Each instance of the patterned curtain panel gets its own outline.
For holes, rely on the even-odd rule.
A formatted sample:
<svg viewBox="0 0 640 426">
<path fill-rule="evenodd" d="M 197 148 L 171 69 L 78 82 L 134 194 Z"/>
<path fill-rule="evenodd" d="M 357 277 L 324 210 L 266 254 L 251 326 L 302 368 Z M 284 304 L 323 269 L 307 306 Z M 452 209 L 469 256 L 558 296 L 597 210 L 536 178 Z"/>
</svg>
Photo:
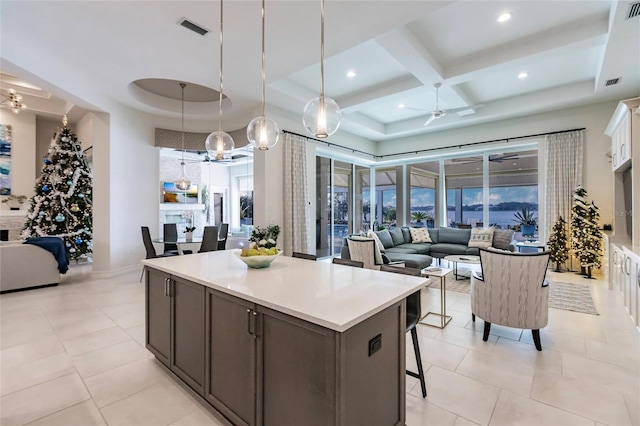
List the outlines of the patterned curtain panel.
<svg viewBox="0 0 640 426">
<path fill-rule="evenodd" d="M 568 224 L 571 220 L 571 214 L 573 193 L 577 185 L 582 183 L 583 155 L 583 130 L 549 135 L 545 137 L 546 159 L 546 201 L 545 205 L 546 235 L 540 237 L 546 242 L 549 233 L 558 217 L 562 216 Z"/>
<path fill-rule="evenodd" d="M 306 138 L 286 133 L 284 135 L 283 159 L 284 171 L 284 225 L 283 229 L 284 245 L 284 254 L 290 257 L 293 251 L 309 253 L 309 234 L 310 220 L 308 208 L 306 149 L 308 143 Z"/>
</svg>

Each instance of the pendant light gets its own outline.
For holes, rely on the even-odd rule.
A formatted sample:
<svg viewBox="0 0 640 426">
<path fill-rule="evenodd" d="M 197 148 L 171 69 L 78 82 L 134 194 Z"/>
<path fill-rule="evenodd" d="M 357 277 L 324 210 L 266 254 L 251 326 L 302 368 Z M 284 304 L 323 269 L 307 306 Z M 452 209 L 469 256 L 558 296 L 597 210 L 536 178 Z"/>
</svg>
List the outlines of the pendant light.
<svg viewBox="0 0 640 426">
<path fill-rule="evenodd" d="M 321 91 L 320 96 L 309 101 L 305 107 L 303 114 L 303 125 L 310 133 L 319 138 L 326 138 L 336 132 L 340 124 L 341 112 L 337 103 L 331 98 L 325 97 L 324 88 L 324 17 L 325 13 L 324 0 L 321 0 L 321 58 L 320 62 L 321 72 Z"/>
<path fill-rule="evenodd" d="M 182 118 L 181 131 L 182 147 L 181 170 L 181 175 L 179 179 L 173 183 L 176 188 L 181 191 L 186 191 L 191 187 L 191 182 L 186 175 L 185 165 L 184 158 L 185 151 L 184 142 L 184 91 L 186 84 L 181 82 L 180 85 L 182 93 L 181 99 L 182 107 Z"/>
<path fill-rule="evenodd" d="M 206 139 L 205 145 L 210 158 L 214 158 L 217 160 L 222 160 L 229 157 L 235 148 L 233 138 L 227 133 L 222 130 L 222 111 L 223 89 L 223 0 L 220 0 L 220 56 L 219 79 L 220 83 L 219 100 L 219 111 L 218 130 L 211 133 Z"/>
<path fill-rule="evenodd" d="M 261 67 L 262 89 L 262 115 L 253 119 L 249 124 L 247 128 L 247 137 L 250 143 L 256 148 L 263 151 L 267 150 L 276 145 L 279 139 L 279 130 L 277 124 L 272 120 L 267 118 L 265 114 L 265 0 L 262 0 L 262 46 Z"/>
</svg>

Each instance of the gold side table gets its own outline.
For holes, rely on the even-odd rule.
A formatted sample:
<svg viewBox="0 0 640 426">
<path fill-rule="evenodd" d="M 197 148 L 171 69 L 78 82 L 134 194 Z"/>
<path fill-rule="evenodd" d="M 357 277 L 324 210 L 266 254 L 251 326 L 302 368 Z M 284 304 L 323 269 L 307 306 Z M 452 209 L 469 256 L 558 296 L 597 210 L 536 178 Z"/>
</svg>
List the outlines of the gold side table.
<svg viewBox="0 0 640 426">
<path fill-rule="evenodd" d="M 429 311 L 420 319 L 420 323 L 426 325 L 443 329 L 451 320 L 453 316 L 446 315 L 446 286 L 445 281 L 447 275 L 451 274 L 453 270 L 448 268 L 432 267 L 428 267 L 421 271 L 422 275 L 428 277 L 436 277 L 440 279 L 441 301 L 441 312 L 435 312 Z M 434 315 L 440 317 L 440 325 L 427 322 L 424 320 L 430 315 Z"/>
</svg>

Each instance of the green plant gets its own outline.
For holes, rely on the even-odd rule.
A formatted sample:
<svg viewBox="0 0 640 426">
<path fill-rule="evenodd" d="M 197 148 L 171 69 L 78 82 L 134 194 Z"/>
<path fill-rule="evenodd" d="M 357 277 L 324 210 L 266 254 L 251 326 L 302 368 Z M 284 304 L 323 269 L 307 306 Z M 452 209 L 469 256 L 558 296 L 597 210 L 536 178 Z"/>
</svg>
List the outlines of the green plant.
<svg viewBox="0 0 640 426">
<path fill-rule="evenodd" d="M 257 226 L 253 228 L 252 234 L 249 241 L 256 243 L 258 247 L 264 247 L 268 249 L 277 246 L 277 239 L 279 235 L 280 231 L 279 225 L 270 225 L 266 227 L 261 227 Z"/>
<path fill-rule="evenodd" d="M 184 233 L 191 232 L 195 231 L 196 227 L 194 226 L 187 226 L 186 225 Z"/>
<path fill-rule="evenodd" d="M 414 211 L 411 215 L 411 220 L 418 222 L 420 222 L 424 220 L 428 220 L 429 219 L 429 215 L 425 212 L 419 211 L 415 212 Z"/>
<path fill-rule="evenodd" d="M 536 211 L 532 209 L 526 208 L 528 207 L 523 207 L 523 208 L 515 212 L 513 221 L 521 225 L 536 225 L 537 218 L 535 216 Z"/>
</svg>

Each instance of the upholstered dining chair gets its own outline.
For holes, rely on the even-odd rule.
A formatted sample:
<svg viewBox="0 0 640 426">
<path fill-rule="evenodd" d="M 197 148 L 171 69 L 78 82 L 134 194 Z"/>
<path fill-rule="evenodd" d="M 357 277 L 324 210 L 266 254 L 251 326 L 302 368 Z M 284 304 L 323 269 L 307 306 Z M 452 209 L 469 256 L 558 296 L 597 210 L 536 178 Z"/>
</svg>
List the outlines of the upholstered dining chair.
<svg viewBox="0 0 640 426">
<path fill-rule="evenodd" d="M 167 253 L 157 254 L 150 235 L 149 227 L 143 226 L 141 228 L 142 233 L 142 237 L 146 253 L 145 259 L 149 259 L 161 257 L 168 257 L 178 255 L 177 250 L 175 254 L 171 253 Z M 143 265 L 140 281 L 141 282 L 144 275 L 145 269 Z"/>
<path fill-rule="evenodd" d="M 333 258 L 332 261 L 333 264 L 337 264 L 354 267 L 359 268 L 364 268 L 364 264 L 363 262 L 347 259 L 337 258 Z"/>
<path fill-rule="evenodd" d="M 406 298 L 406 332 L 410 332 L 412 340 L 418 370 L 418 374 L 412 371 L 406 370 L 406 374 L 412 377 L 419 379 L 423 398 L 427 397 L 426 384 L 420 353 L 417 330 L 416 328 L 421 316 L 421 292 L 417 291 Z M 380 271 L 421 277 L 421 270 L 416 268 L 399 267 L 395 266 L 382 265 Z"/>
<path fill-rule="evenodd" d="M 198 251 L 198 253 L 214 251 L 218 250 L 218 226 L 205 226 L 202 240 L 200 248 Z"/>
<path fill-rule="evenodd" d="M 225 250 L 226 248 L 226 244 L 228 236 L 228 227 L 229 227 L 228 223 L 221 223 L 219 227 L 218 242 L 218 250 Z"/>
<path fill-rule="evenodd" d="M 163 239 L 176 241 L 178 238 L 177 227 L 175 223 L 164 223 L 163 226 Z M 179 254 L 178 248 L 176 244 L 164 243 L 164 254 Z M 192 250 L 182 250 L 182 254 L 193 254 Z"/>
<path fill-rule="evenodd" d="M 293 252 L 292 255 L 292 257 L 315 261 L 317 260 L 317 256 L 316 255 L 299 252 Z"/>
<path fill-rule="evenodd" d="M 484 320 L 484 329 L 483 340 L 487 341 L 492 323 L 522 329 L 531 329 L 535 346 L 538 351 L 542 350 L 539 330 L 548 324 L 548 307 L 549 287 L 545 277 L 550 256 L 548 251 L 536 253 L 515 253 L 484 249 L 480 249 L 481 275 L 474 271 L 471 281 L 471 300 L 472 320 L 475 321 L 476 316 Z"/>
</svg>

